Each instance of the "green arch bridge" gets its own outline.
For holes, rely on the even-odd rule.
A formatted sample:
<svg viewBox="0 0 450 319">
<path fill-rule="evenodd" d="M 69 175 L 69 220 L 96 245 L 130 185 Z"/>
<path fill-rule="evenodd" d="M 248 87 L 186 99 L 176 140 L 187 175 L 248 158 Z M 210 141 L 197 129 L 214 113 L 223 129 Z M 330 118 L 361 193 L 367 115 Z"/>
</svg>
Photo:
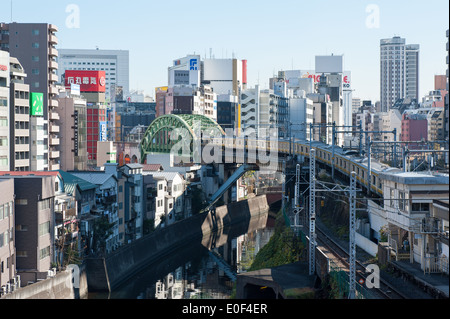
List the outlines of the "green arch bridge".
<svg viewBox="0 0 450 319">
<path fill-rule="evenodd" d="M 201 139 L 201 134 L 206 134 L 212 136 L 219 134 L 223 136 L 225 133 L 221 126 L 215 121 L 203 115 L 193 114 L 170 114 L 158 117 L 150 125 L 145 133 L 140 145 L 141 162 L 144 163 L 148 154 L 153 153 L 170 153 L 174 145 L 181 142 L 190 142 L 190 148 L 191 152 L 194 150 L 193 143 Z M 172 134 L 178 135 L 178 138 L 171 138 Z"/>
</svg>

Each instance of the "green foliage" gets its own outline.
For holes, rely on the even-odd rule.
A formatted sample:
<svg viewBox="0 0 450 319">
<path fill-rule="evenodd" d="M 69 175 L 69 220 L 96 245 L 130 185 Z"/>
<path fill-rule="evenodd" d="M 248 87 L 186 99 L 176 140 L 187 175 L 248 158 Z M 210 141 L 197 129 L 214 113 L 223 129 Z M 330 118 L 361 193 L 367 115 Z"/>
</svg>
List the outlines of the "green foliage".
<svg viewBox="0 0 450 319">
<path fill-rule="evenodd" d="M 200 188 L 192 188 L 192 192 L 191 190 L 192 196 L 192 214 L 195 215 L 200 213 L 202 209 L 203 209 L 206 207 L 206 203 L 204 202 L 202 189 Z"/>
<path fill-rule="evenodd" d="M 278 266 L 296 262 L 300 260 L 304 251 L 304 246 L 300 239 L 293 233 L 291 229 L 285 226 L 283 217 L 281 211 L 277 215 L 277 219 L 275 225 L 275 230 L 269 242 L 258 252 L 249 270 L 252 271 L 266 268 L 270 268 Z"/>
<path fill-rule="evenodd" d="M 155 227 L 154 228 L 155 222 L 155 220 L 153 219 L 145 219 L 143 222 L 143 229 L 144 235 L 147 235 L 153 232 Z"/>
<path fill-rule="evenodd" d="M 95 251 L 100 252 L 98 253 L 103 253 L 106 247 L 106 242 L 107 238 L 113 234 L 113 230 L 114 224 L 109 222 L 108 218 L 106 217 L 99 217 L 101 218 L 97 218 L 94 222 L 93 229 L 93 244 Z"/>
</svg>

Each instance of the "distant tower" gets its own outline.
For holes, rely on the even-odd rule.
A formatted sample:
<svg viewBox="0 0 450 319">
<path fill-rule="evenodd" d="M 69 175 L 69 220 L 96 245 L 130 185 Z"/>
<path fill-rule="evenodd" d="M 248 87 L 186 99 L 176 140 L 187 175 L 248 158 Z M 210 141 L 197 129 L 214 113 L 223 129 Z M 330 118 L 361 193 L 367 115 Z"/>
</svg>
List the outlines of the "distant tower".
<svg viewBox="0 0 450 319">
<path fill-rule="evenodd" d="M 395 35 L 393 38 L 380 40 L 380 87 L 381 109 L 384 112 L 388 111 L 394 104 L 397 99 L 409 98 L 418 100 L 419 92 L 419 58 L 420 46 L 417 44 L 405 45 L 405 39 Z"/>
</svg>

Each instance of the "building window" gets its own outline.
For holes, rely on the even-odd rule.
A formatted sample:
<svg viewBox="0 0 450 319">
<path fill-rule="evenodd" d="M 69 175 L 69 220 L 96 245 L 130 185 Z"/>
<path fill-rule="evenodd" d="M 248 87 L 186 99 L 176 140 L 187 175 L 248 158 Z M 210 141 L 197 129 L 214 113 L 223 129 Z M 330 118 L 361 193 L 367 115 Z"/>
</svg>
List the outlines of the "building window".
<svg viewBox="0 0 450 319">
<path fill-rule="evenodd" d="M 39 43 L 37 42 L 33 42 L 32 44 L 32 48 L 39 48 Z"/>
<path fill-rule="evenodd" d="M 50 223 L 49 221 L 39 225 L 39 230 L 38 228 L 39 235 L 37 236 L 42 236 L 50 233 Z"/>
<path fill-rule="evenodd" d="M 26 199 L 16 199 L 15 204 L 19 206 L 24 206 L 28 205 L 28 200 Z"/>
<path fill-rule="evenodd" d="M 39 30 L 37 29 L 33 29 L 32 31 L 32 35 L 36 36 L 39 35 Z"/>
<path fill-rule="evenodd" d="M 44 199 L 46 200 L 39 201 L 38 204 L 38 210 L 43 210 L 52 208 L 51 207 L 51 199 Z"/>
<path fill-rule="evenodd" d="M 39 253 L 39 259 L 41 260 L 45 258 L 50 256 L 50 246 L 47 247 L 42 249 L 41 249 Z"/>
<path fill-rule="evenodd" d="M 16 231 L 22 232 L 27 231 L 28 231 L 28 226 L 26 225 L 16 225 Z"/>
<path fill-rule="evenodd" d="M 28 257 L 27 252 L 28 251 L 16 251 L 16 257 Z"/>
</svg>

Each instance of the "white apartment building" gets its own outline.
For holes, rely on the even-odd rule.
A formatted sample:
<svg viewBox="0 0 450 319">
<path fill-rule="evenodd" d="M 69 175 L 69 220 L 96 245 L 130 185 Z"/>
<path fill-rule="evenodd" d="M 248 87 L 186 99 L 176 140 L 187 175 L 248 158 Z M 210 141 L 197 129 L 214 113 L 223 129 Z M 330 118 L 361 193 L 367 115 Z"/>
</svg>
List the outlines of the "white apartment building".
<svg viewBox="0 0 450 319">
<path fill-rule="evenodd" d="M 260 90 L 260 88 L 257 84 L 255 88 L 243 90 L 241 93 L 240 127 L 247 135 L 255 133 L 262 137 L 281 138 L 287 136 L 289 117 L 288 98 L 275 95 L 273 90 Z"/>
<path fill-rule="evenodd" d="M 9 53 L 4 51 L 0 51 L 0 171 L 10 171 L 10 143 L 11 145 L 10 136 L 10 78 L 10 58 Z"/>
<path fill-rule="evenodd" d="M 115 87 L 122 87 L 124 99 L 130 93 L 129 80 L 129 50 L 102 50 L 98 49 L 94 50 L 86 49 L 59 49 L 58 64 L 59 62 L 58 77 L 61 82 L 62 76 L 66 70 L 84 70 L 105 71 L 106 75 L 106 98 L 115 98 Z"/>
<path fill-rule="evenodd" d="M 169 225 L 175 222 L 178 218 L 182 218 L 185 212 L 184 195 L 186 184 L 184 178 L 179 173 L 173 172 L 157 172 L 143 171 L 144 176 L 151 175 L 156 182 L 156 186 L 157 192 L 155 198 L 156 202 L 155 217 L 155 228 L 161 221 L 161 216 L 165 216 L 165 225 Z"/>
<path fill-rule="evenodd" d="M 30 153 L 31 157 L 30 166 L 31 171 L 44 171 L 48 170 L 48 159 L 47 161 L 48 146 L 44 142 L 44 140 L 49 138 L 48 131 L 45 127 L 47 126 L 48 121 L 41 116 L 30 116 L 30 138 L 31 142 L 30 149 Z M 58 142 L 59 144 L 59 137 Z"/>
<path fill-rule="evenodd" d="M 194 91 L 194 99 L 193 101 L 194 105 L 193 114 L 198 114 L 203 115 L 216 121 L 217 121 L 217 95 L 210 86 L 203 86 Z"/>
<path fill-rule="evenodd" d="M 389 131 L 393 131 L 395 129 L 397 130 L 396 139 L 398 141 L 400 141 L 401 127 L 402 115 L 399 111 L 398 109 L 392 109 L 387 112 L 384 112 L 380 113 L 382 121 L 381 129 L 385 132 Z M 389 142 L 393 142 L 394 140 L 394 134 L 390 133 L 382 133 L 382 141 Z"/>
<path fill-rule="evenodd" d="M 413 263 L 419 263 L 425 272 L 432 264 L 436 263 L 437 258 L 441 258 L 441 253 L 443 248 L 436 238 L 444 233 L 444 226 L 448 224 L 448 205 L 447 208 L 447 220 L 439 220 L 437 214 L 433 214 L 432 208 L 436 201 L 443 200 L 448 200 L 448 175 L 432 175 L 424 173 L 418 173 L 402 172 L 395 174 L 383 174 L 384 209 L 388 225 L 389 235 L 389 244 L 397 260 L 405 259 Z M 448 255 L 445 256 L 447 266 L 446 270 L 448 274 Z"/>
</svg>

